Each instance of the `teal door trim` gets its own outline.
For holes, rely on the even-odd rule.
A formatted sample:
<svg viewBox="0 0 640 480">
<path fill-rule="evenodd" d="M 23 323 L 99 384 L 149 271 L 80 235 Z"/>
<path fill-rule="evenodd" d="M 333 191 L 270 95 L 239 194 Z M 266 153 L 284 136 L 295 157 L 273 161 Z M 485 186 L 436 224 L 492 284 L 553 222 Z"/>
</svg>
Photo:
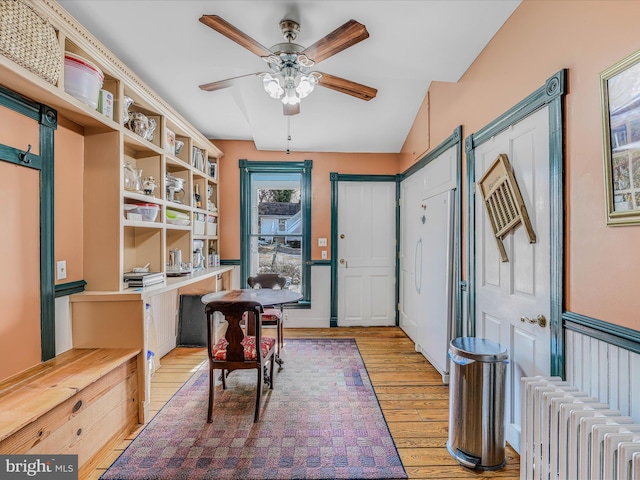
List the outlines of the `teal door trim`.
<svg viewBox="0 0 640 480">
<path fill-rule="evenodd" d="M 461 215 L 462 209 L 462 126 L 458 126 L 454 130 L 451 135 L 410 167 L 400 174 L 400 181 L 405 179 L 418 172 L 425 166 L 437 158 L 446 151 L 455 146 L 456 152 L 457 171 L 454 214 L 455 215 L 453 260 L 455 293 L 455 332 L 451 333 L 456 337 L 462 335 L 463 331 L 463 324 L 462 293 L 466 286 L 466 282 L 462 282 L 462 219 Z M 398 245 L 400 245 L 400 234 L 398 237 Z M 400 232 L 399 224 L 398 226 L 398 232 Z"/>
<path fill-rule="evenodd" d="M 564 347 L 564 335 L 562 325 L 562 318 L 564 306 L 564 139 L 563 131 L 564 121 L 564 102 L 567 91 L 567 70 L 563 69 L 547 79 L 544 85 L 496 119 L 478 131 L 468 136 L 465 141 L 467 164 L 467 259 L 467 278 L 469 294 L 467 318 L 469 335 L 475 335 L 475 284 L 476 264 L 475 241 L 475 148 L 519 121 L 545 106 L 549 107 L 550 136 L 549 141 L 550 196 L 550 217 L 551 239 L 550 262 L 551 266 L 550 279 L 551 302 L 550 309 L 551 375 L 558 375 L 564 378 L 565 372 Z"/>
<path fill-rule="evenodd" d="M 4 145 L 0 145 L 0 159 L 12 163 L 29 168 L 35 169 L 40 172 L 39 198 L 40 222 L 40 284 L 41 330 L 41 360 L 45 361 L 55 357 L 55 323 L 54 258 L 54 133 L 57 128 L 57 112 L 45 105 L 34 102 L 0 86 L 0 105 L 26 116 L 39 122 L 39 155 L 35 155 L 30 152 L 29 146 L 24 146 L 24 151 Z"/>
<path fill-rule="evenodd" d="M 400 191 L 399 187 L 400 175 L 376 175 L 354 174 L 340 174 L 336 172 L 330 172 L 331 194 L 331 232 L 330 236 L 331 240 L 331 258 L 330 262 L 331 268 L 331 286 L 330 327 L 338 327 L 338 270 L 337 259 L 338 253 L 337 249 L 338 239 L 338 182 L 395 182 L 396 186 L 395 192 L 396 198 L 396 218 L 395 223 L 396 233 L 395 276 L 396 280 L 395 297 L 396 312 L 395 325 L 399 326 L 399 319 L 397 306 L 399 298 L 399 288 L 397 279 L 399 274 L 399 243 L 398 239 L 399 229 L 399 197 Z"/>
</svg>

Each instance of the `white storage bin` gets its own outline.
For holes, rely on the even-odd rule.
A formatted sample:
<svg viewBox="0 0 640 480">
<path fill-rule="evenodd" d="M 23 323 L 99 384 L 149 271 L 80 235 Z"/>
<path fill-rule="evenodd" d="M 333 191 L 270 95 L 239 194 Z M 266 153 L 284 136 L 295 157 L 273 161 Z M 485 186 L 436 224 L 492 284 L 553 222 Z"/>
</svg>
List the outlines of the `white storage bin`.
<svg viewBox="0 0 640 480">
<path fill-rule="evenodd" d="M 198 213 L 194 213 L 193 216 L 194 221 L 193 224 L 193 235 L 205 235 L 206 215 Z"/>
<path fill-rule="evenodd" d="M 206 235 L 214 236 L 217 235 L 217 223 L 213 222 L 207 222 L 206 227 Z"/>
</svg>

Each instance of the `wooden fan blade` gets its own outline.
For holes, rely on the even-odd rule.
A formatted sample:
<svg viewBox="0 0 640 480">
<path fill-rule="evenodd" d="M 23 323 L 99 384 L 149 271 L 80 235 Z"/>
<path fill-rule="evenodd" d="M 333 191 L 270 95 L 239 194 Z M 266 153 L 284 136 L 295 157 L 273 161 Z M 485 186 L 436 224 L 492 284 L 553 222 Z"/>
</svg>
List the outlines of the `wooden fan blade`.
<svg viewBox="0 0 640 480">
<path fill-rule="evenodd" d="M 284 104 L 283 105 L 283 114 L 286 116 L 291 116 L 296 115 L 300 113 L 300 103 L 294 105 Z"/>
<path fill-rule="evenodd" d="M 369 37 L 369 34 L 364 25 L 354 20 L 350 20 L 312 45 L 306 48 L 302 53 L 312 60 L 316 63 L 320 62 Z"/>
<path fill-rule="evenodd" d="M 343 93 L 368 101 L 375 97 L 377 94 L 377 89 L 370 87 L 339 77 L 324 73 L 322 73 L 322 76 L 319 81 L 319 85 Z"/>
<path fill-rule="evenodd" d="M 273 55 L 271 51 L 252 38 L 247 35 L 217 15 L 202 15 L 199 20 L 202 23 L 206 25 L 257 55 L 261 57 Z"/>
<path fill-rule="evenodd" d="M 256 76 L 260 73 L 251 73 L 253 74 L 248 74 L 223 80 L 200 85 L 199 88 L 206 91 L 214 91 L 232 86 L 234 84 L 236 84 L 239 79 L 244 78 L 250 76 Z"/>
</svg>

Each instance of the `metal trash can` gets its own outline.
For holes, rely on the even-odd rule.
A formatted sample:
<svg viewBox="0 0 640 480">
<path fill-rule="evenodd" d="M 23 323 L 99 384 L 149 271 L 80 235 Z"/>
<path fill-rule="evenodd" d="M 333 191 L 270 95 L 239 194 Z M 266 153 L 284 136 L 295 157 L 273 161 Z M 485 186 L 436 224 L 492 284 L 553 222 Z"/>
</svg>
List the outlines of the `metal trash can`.
<svg viewBox="0 0 640 480">
<path fill-rule="evenodd" d="M 506 462 L 505 452 L 504 423 L 506 368 L 508 354 L 506 348 L 491 340 L 473 337 L 458 337 L 450 342 L 449 356 L 451 360 L 450 373 L 450 397 L 448 451 L 462 466 L 483 470 L 497 470 L 503 468 Z"/>
</svg>

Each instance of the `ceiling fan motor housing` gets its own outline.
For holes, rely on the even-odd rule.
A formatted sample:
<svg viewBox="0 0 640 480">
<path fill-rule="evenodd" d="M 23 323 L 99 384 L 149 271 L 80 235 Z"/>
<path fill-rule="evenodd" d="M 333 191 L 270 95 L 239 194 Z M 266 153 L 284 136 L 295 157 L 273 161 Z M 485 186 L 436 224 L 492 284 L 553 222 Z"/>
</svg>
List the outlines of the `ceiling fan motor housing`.
<svg viewBox="0 0 640 480">
<path fill-rule="evenodd" d="M 300 27 L 299 23 L 288 19 L 284 19 L 279 24 L 283 37 L 289 42 L 294 41 L 299 33 L 300 31 Z"/>
</svg>

